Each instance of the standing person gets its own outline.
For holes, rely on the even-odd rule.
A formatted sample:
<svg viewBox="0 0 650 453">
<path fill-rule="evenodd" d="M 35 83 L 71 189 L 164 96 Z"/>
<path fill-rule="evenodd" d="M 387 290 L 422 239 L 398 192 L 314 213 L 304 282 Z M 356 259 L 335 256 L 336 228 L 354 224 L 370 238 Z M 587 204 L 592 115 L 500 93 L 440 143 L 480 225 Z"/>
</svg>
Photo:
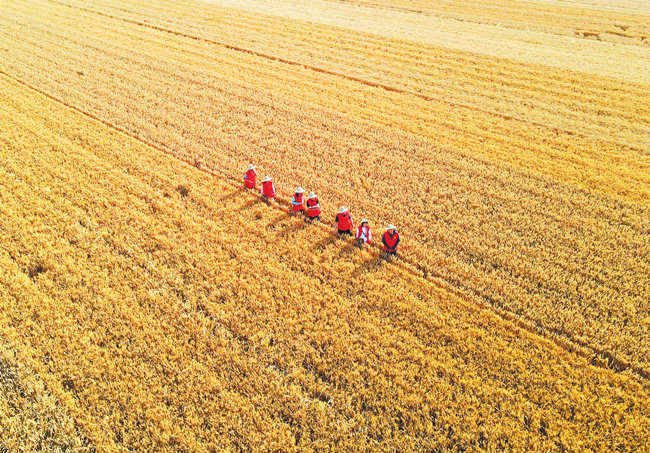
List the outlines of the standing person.
<svg viewBox="0 0 650 453">
<path fill-rule="evenodd" d="M 261 191 L 262 197 L 266 203 L 275 198 L 276 194 L 275 188 L 271 177 L 266 176 L 262 182 L 262 186 Z"/>
<path fill-rule="evenodd" d="M 384 246 L 384 253 L 386 257 L 395 256 L 397 251 L 397 247 L 400 241 L 399 233 L 397 231 L 394 225 L 390 224 L 386 227 L 382 238 L 382 242 Z"/>
<path fill-rule="evenodd" d="M 255 187 L 256 183 L 256 177 L 257 175 L 255 171 L 255 166 L 252 164 L 250 164 L 244 176 L 244 180 L 245 188 L 248 189 L 252 189 Z"/>
<path fill-rule="evenodd" d="M 303 198 L 304 190 L 300 187 L 298 187 L 295 192 L 292 198 L 291 203 L 292 204 L 291 209 L 294 215 L 299 212 L 304 212 Z"/>
<path fill-rule="evenodd" d="M 314 192 L 311 192 L 308 197 L 306 202 L 307 212 L 307 218 L 312 221 L 315 219 L 320 221 L 320 208 L 318 198 Z"/>
<path fill-rule="evenodd" d="M 362 219 L 361 224 L 358 226 L 355 243 L 359 248 L 366 244 L 370 243 L 372 237 L 372 233 L 367 219 Z"/>
<path fill-rule="evenodd" d="M 347 208 L 341 207 L 338 212 L 335 218 L 335 223 L 334 225 L 337 230 L 340 237 L 347 235 L 352 236 L 353 223 L 349 212 Z"/>
</svg>

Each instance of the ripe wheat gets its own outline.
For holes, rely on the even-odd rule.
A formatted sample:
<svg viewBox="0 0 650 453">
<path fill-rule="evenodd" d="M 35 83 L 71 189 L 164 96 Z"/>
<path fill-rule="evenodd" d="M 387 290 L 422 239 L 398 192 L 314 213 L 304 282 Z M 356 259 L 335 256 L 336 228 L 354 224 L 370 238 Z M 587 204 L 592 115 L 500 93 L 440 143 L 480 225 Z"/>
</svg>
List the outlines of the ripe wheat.
<svg viewBox="0 0 650 453">
<path fill-rule="evenodd" d="M 523 330 L 427 281 L 380 260 L 375 250 L 360 252 L 323 229 L 265 205 L 238 186 L 207 175 L 3 78 L 0 99 L 0 119 L 9 126 L 0 134 L 3 232 L 0 330 L 22 361 L 41 377 L 92 444 L 111 449 L 123 446 L 142 449 L 275 448 L 286 450 L 332 446 L 345 449 L 504 448 L 528 449 L 640 447 L 648 428 L 646 391 L 636 378 L 593 367 L 583 359 Z M 189 190 L 184 198 L 175 189 L 182 185 Z M 581 397 L 598 393 L 599 399 Z"/>
</svg>

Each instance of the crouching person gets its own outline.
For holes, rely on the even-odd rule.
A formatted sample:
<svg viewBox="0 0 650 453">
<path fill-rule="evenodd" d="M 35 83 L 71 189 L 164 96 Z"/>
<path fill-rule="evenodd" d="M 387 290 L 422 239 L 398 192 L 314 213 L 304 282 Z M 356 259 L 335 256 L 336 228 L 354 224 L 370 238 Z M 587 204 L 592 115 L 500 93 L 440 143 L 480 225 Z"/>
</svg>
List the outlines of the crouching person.
<svg viewBox="0 0 650 453">
<path fill-rule="evenodd" d="M 307 212 L 307 218 L 309 221 L 318 220 L 320 221 L 320 214 L 321 212 L 319 204 L 318 198 L 314 192 L 311 192 L 308 197 L 306 202 Z"/>
<path fill-rule="evenodd" d="M 386 228 L 382 238 L 382 242 L 384 247 L 384 257 L 389 259 L 396 255 L 397 251 L 397 247 L 400 241 L 399 233 L 397 231 L 394 225 L 390 224 Z"/>
<path fill-rule="evenodd" d="M 252 189 L 255 187 L 256 183 L 256 177 L 255 166 L 251 164 L 250 164 L 244 176 L 244 184 L 246 189 Z"/>
<path fill-rule="evenodd" d="M 355 245 L 361 249 L 365 244 L 369 244 L 371 240 L 372 236 L 371 228 L 368 223 L 367 219 L 363 219 L 358 227 L 355 241 Z"/>
<path fill-rule="evenodd" d="M 267 204 L 276 197 L 276 193 L 275 188 L 271 177 L 266 176 L 262 182 L 261 193 L 263 199 Z"/>
<path fill-rule="evenodd" d="M 338 212 L 336 216 L 334 225 L 337 231 L 340 238 L 347 235 L 352 237 L 352 231 L 353 225 L 351 217 L 349 212 L 347 208 L 341 207 Z"/>
<path fill-rule="evenodd" d="M 293 215 L 304 211 L 303 199 L 303 195 L 305 191 L 300 187 L 298 187 L 295 192 L 292 198 L 291 203 L 292 204 L 290 212 Z"/>
</svg>

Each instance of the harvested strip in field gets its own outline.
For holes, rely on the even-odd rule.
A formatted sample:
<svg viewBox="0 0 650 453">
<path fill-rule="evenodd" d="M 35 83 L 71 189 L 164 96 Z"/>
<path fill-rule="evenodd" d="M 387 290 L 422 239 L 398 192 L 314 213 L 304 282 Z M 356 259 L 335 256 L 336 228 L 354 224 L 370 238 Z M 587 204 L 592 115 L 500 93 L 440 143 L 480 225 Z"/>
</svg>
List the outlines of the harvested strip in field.
<svg viewBox="0 0 650 453">
<path fill-rule="evenodd" d="M 619 6 L 610 0 L 605 0 L 601 2 L 581 1 L 566 2 L 550 0 L 533 1 L 501 0 L 472 0 L 460 2 L 433 2 L 425 0 L 407 0 L 403 1 L 385 0 L 339 0 L 345 3 L 364 5 L 368 7 L 428 15 L 464 22 L 490 25 L 521 30 L 528 30 L 640 46 L 650 45 L 646 38 L 650 33 L 647 18 L 650 12 L 647 2 L 641 0 L 620 2 Z"/>
<path fill-rule="evenodd" d="M 233 448 L 296 450 L 311 447 L 345 449 L 509 448 L 520 449 L 641 448 L 648 430 L 648 390 L 634 376 L 592 366 L 587 361 L 462 300 L 433 283 L 380 260 L 374 250 L 359 252 L 331 237 L 329 232 L 264 204 L 235 184 L 219 180 L 2 77 L 0 81 L 0 121 L 9 126 L 0 130 L 0 225 L 4 238 L 0 253 L 0 337 L 10 345 L 19 360 L 26 360 L 87 435 L 91 443 L 104 449 L 126 448 L 199 450 Z"/>
<path fill-rule="evenodd" d="M 640 34 L 635 36 L 642 46 L 622 46 L 617 53 L 624 57 L 620 61 L 612 57 L 609 43 L 584 39 L 601 33 L 592 29 L 575 30 L 572 36 L 546 33 L 521 27 L 515 29 L 478 21 L 464 21 L 431 15 L 423 15 L 416 11 L 377 8 L 373 5 L 353 4 L 324 0 L 311 1 L 308 7 L 303 3 L 292 0 L 269 2 L 262 0 L 209 0 L 208 2 L 225 8 L 238 9 L 258 14 L 278 16 L 293 20 L 315 23 L 388 38 L 408 41 L 486 55 L 499 59 L 506 59 L 605 76 L 638 83 L 649 83 L 645 42 L 647 28 L 640 29 Z M 194 1 L 187 1 L 181 4 L 177 2 L 167 2 L 167 9 L 185 15 L 181 12 L 188 7 L 192 16 L 197 9 L 209 14 L 201 17 L 213 17 L 208 7 L 202 7 Z M 66 4 L 86 5 L 82 0 L 66 0 Z M 151 9 L 149 5 L 144 5 L 131 1 L 140 10 Z M 123 8 L 115 8 L 122 14 Z"/>
</svg>

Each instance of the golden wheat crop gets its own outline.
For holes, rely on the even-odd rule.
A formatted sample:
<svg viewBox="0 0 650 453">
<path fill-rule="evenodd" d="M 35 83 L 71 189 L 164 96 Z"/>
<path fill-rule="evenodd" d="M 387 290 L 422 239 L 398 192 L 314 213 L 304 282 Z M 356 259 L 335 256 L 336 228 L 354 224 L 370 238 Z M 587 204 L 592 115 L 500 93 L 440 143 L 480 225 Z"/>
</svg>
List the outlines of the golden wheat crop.
<svg viewBox="0 0 650 453">
<path fill-rule="evenodd" d="M 400 267 L 382 262 L 374 249 L 361 252 L 332 237 L 329 231 L 268 207 L 238 186 L 199 171 L 2 77 L 0 100 L 1 133 L 2 228 L 3 232 L 0 331 L 15 352 L 17 360 L 37 373 L 92 445 L 109 448 L 206 450 L 212 448 L 294 449 L 332 447 L 349 449 L 498 448 L 534 449 L 639 447 L 648 431 L 647 390 L 635 377 L 592 366 L 585 360 L 462 299 Z"/>
<path fill-rule="evenodd" d="M 395 222 L 403 232 L 402 254 L 426 272 L 444 278 L 458 290 L 533 323 L 543 334 L 560 336 L 580 346 L 648 372 L 650 279 L 649 240 L 650 165 L 645 151 L 649 142 L 650 106 L 643 86 L 433 48 L 422 49 L 410 43 L 386 40 L 360 34 L 355 42 L 348 32 L 233 11 L 208 21 L 210 6 L 191 8 L 165 3 L 149 8 L 122 0 L 116 0 L 91 8 L 82 3 L 8 2 L 5 21 L 8 58 L 2 62 L 4 70 L 203 167 L 237 178 L 250 160 L 274 176 L 281 195 L 300 183 L 319 193 L 326 217 L 340 204 L 350 205 L 354 218 L 370 217 L 376 226 Z M 439 81 L 443 76 L 456 81 L 453 90 Z M 22 34 L 21 41 L 13 43 L 11 30 Z M 26 34 L 19 23 L 32 23 Z"/>
<path fill-rule="evenodd" d="M 647 449 L 650 357 L 650 161 L 650 106 L 645 85 L 621 79 L 557 69 L 279 17 L 192 2 L 111 0 L 95 4 L 77 0 L 24 2 L 6 0 L 0 13 L 0 307 L 0 383 L 10 396 L 0 397 L 0 448 L 59 448 L 219 450 L 432 450 L 439 449 L 591 450 Z M 350 205 L 355 221 L 368 216 L 376 232 L 385 222 L 397 223 L 403 238 L 399 261 L 384 263 L 374 248 L 359 251 L 331 236 L 329 228 L 288 217 L 284 205 L 297 184 L 318 193 L 328 225 L 340 204 Z M 249 161 L 275 179 L 282 208 L 268 207 L 237 184 Z M 537 3 L 530 24 L 565 36 L 577 20 L 567 9 L 547 6 L 566 19 L 550 24 Z M 491 11 L 515 29 L 528 26 L 519 16 Z M 609 20 L 630 20 L 635 34 L 644 32 L 642 19 L 620 13 Z M 591 12 L 588 24 L 603 26 L 603 15 Z M 459 4 L 444 14 L 470 14 Z M 611 55 L 623 62 L 636 48 Z M 22 423 L 32 423 L 34 436 L 26 436 Z"/>
<path fill-rule="evenodd" d="M 13 345 L 1 342 L 0 347 L 0 447 L 5 451 L 35 451 L 48 450 L 52 451 L 81 450 L 88 446 L 89 442 L 75 426 L 74 421 L 60 406 L 57 401 L 48 391 L 39 376 L 17 362 Z"/>
</svg>

